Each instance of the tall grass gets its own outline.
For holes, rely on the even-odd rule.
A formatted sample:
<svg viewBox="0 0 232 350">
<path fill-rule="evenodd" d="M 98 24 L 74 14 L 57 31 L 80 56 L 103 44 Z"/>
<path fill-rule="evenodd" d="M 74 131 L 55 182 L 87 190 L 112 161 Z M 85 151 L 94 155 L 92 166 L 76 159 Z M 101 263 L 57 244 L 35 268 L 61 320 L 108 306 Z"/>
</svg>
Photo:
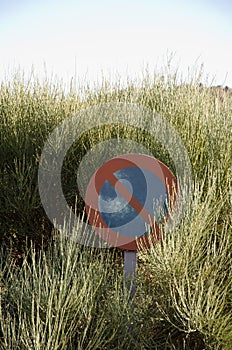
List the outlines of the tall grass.
<svg viewBox="0 0 232 350">
<path fill-rule="evenodd" d="M 208 88 L 199 86 L 201 76 L 195 76 L 189 84 L 178 84 L 176 76 L 159 77 L 155 75 L 135 84 L 129 82 L 127 87 L 103 82 L 102 86 L 92 91 L 87 86 L 84 91 L 74 92 L 71 85 L 68 94 L 59 83 L 33 81 L 29 83 L 19 76 L 9 82 L 2 83 L 0 91 L 0 187 L 0 238 L 2 247 L 0 255 L 1 266 L 0 271 L 0 349 L 179 349 L 232 349 L 232 290 L 231 255 L 232 249 L 231 226 L 231 205 L 232 101 L 228 93 L 218 97 Z M 188 152 L 193 170 L 192 195 L 185 214 L 180 223 L 170 233 L 164 230 L 162 243 L 140 252 L 138 258 L 137 288 L 134 307 L 129 300 L 127 291 L 123 289 L 122 253 L 115 250 L 105 250 L 83 247 L 66 238 L 66 227 L 61 235 L 54 231 L 41 205 L 38 190 L 37 172 L 43 146 L 52 130 L 64 119 L 86 108 L 111 102 L 135 103 L 166 118 L 179 134 Z M 89 130 L 69 149 L 62 171 L 62 184 L 68 203 L 77 206 L 77 211 L 82 215 L 83 203 L 80 197 L 76 200 L 77 187 L 75 174 L 79 163 L 87 151 L 103 140 L 120 137 L 130 139 L 140 143 L 175 172 L 175 168 L 169 154 L 151 134 L 128 126 L 115 124 Z M 128 328 L 133 321 L 133 329 L 129 333 Z"/>
</svg>

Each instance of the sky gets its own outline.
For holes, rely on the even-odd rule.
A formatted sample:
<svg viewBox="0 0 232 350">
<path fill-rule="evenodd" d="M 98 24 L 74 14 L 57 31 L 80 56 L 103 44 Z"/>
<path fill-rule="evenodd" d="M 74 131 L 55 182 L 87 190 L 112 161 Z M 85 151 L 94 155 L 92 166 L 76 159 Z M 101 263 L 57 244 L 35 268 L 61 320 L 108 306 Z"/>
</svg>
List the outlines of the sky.
<svg viewBox="0 0 232 350">
<path fill-rule="evenodd" d="M 68 82 L 73 76 L 80 82 L 86 83 L 99 80 L 103 77 L 108 77 L 113 80 L 119 77 L 123 80 L 129 77 L 133 80 L 144 74 L 145 69 L 160 72 L 168 67 L 171 58 L 171 71 L 178 67 L 178 71 L 187 79 L 188 74 L 204 65 L 204 71 L 213 85 L 227 85 L 232 87 L 232 0 L 226 0 L 130 0 L 81 0 L 29 0 L 0 0 L 0 81 L 20 67 L 28 75 L 32 67 L 38 76 L 42 79 L 46 76 L 54 76 Z"/>
</svg>

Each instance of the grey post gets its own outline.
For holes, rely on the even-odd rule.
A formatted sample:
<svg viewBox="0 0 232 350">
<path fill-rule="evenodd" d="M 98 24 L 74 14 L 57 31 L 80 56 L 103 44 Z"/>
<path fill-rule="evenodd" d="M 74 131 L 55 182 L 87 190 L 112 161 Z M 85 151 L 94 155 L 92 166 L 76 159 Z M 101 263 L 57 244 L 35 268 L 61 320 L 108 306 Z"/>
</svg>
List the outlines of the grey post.
<svg viewBox="0 0 232 350">
<path fill-rule="evenodd" d="M 124 274 L 125 288 L 126 288 L 130 289 L 130 299 L 131 301 L 134 297 L 136 288 L 135 276 L 136 278 L 136 270 L 137 256 L 137 252 L 135 251 L 124 251 Z"/>
</svg>

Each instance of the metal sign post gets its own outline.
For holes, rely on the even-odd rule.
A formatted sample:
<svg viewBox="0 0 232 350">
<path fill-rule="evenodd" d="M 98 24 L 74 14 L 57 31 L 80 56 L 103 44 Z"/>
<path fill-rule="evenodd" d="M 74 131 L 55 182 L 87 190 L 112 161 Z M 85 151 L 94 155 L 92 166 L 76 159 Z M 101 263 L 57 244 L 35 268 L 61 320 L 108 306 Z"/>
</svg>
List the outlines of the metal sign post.
<svg viewBox="0 0 232 350">
<path fill-rule="evenodd" d="M 135 251 L 124 251 L 124 288 L 130 291 L 129 300 L 133 300 L 135 295 L 136 287 L 136 278 L 137 252 Z"/>
<path fill-rule="evenodd" d="M 137 258 L 137 251 L 124 251 L 124 293 L 126 296 L 129 291 L 129 302 L 131 302 L 131 311 L 133 311 L 134 305 L 134 300 L 136 289 L 136 278 Z M 128 330 L 130 332 L 132 332 L 133 328 L 133 320 L 131 320 Z"/>
</svg>

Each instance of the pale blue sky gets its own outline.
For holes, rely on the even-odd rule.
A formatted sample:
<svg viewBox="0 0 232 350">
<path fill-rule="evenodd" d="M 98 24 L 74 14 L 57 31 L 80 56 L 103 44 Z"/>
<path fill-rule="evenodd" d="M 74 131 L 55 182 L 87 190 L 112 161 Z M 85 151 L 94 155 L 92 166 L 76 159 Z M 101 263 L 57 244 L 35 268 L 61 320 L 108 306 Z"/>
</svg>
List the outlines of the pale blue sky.
<svg viewBox="0 0 232 350">
<path fill-rule="evenodd" d="M 6 71 L 20 65 L 27 73 L 33 64 L 36 71 L 42 76 L 45 62 L 48 74 L 52 73 L 67 81 L 76 73 L 77 79 L 96 80 L 99 75 L 113 76 L 117 73 L 123 78 L 127 74 L 133 78 L 138 76 L 146 65 L 152 70 L 163 66 L 168 53 L 175 53 L 173 64 L 178 64 L 186 75 L 188 65 L 191 69 L 197 61 L 198 66 L 204 62 L 205 70 L 212 77 L 216 75 L 215 84 L 222 84 L 232 86 L 232 0 L 197 0 L 193 1 L 173 0 L 139 0 L 116 1 L 70 0 L 64 1 L 56 0 L 0 0 L 0 76 L 1 80 Z"/>
</svg>

